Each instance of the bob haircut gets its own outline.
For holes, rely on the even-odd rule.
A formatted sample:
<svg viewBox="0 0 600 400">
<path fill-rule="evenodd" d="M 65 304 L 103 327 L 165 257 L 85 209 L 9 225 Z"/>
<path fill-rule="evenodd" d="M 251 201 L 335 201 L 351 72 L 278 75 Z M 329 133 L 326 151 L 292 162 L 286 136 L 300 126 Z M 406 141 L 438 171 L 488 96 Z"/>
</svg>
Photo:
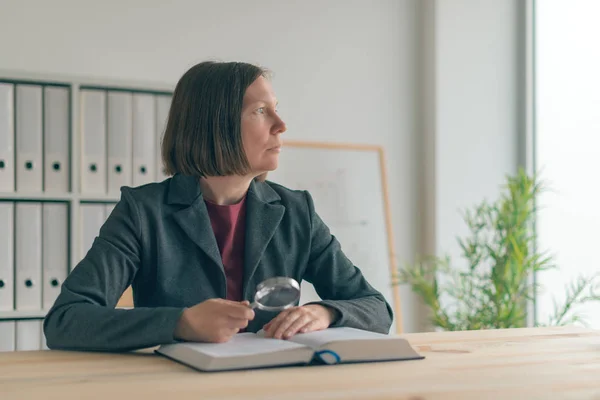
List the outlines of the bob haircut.
<svg viewBox="0 0 600 400">
<path fill-rule="evenodd" d="M 176 85 L 161 146 L 162 161 L 167 175 L 179 174 L 199 177 L 214 176 L 245 175 L 250 172 L 250 166 L 243 148 L 241 129 L 241 119 L 243 99 L 247 88 L 260 76 L 270 79 L 269 72 L 265 69 L 251 64 L 239 62 L 222 62 L 206 61 L 193 66 L 184 74 Z M 256 180 L 264 180 L 267 174 L 262 174 Z"/>
</svg>

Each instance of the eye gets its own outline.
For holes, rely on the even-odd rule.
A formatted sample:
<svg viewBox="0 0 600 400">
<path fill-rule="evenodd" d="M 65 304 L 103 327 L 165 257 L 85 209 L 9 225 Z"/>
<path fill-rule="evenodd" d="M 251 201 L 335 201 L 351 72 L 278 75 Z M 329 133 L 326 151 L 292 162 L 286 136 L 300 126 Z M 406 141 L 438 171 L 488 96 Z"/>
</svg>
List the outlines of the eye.
<svg viewBox="0 0 600 400">
<path fill-rule="evenodd" d="M 258 108 L 256 111 L 258 114 L 264 114 L 265 108 L 263 107 Z"/>
</svg>

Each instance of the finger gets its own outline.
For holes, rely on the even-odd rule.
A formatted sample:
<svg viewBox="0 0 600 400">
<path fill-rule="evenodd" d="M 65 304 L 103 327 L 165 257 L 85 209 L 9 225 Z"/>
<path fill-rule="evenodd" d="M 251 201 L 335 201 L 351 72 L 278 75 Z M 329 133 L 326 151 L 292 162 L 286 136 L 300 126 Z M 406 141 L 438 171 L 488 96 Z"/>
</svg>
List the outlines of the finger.
<svg viewBox="0 0 600 400">
<path fill-rule="evenodd" d="M 227 305 L 225 309 L 225 314 L 230 317 L 238 319 L 242 319 L 251 320 L 254 318 L 255 314 L 253 310 L 247 306 L 240 303 L 232 303 Z"/>
<path fill-rule="evenodd" d="M 298 318 L 287 328 L 283 334 L 283 338 L 287 339 L 291 337 L 297 333 L 302 328 L 313 321 L 315 319 L 309 314 L 304 314 Z"/>
<path fill-rule="evenodd" d="M 278 326 L 290 313 L 294 311 L 294 309 L 286 309 L 288 310 L 281 311 L 278 315 L 268 322 L 265 326 L 266 327 L 272 328 L 274 326 Z"/>
<path fill-rule="evenodd" d="M 271 326 L 278 325 L 282 320 L 286 318 L 288 314 L 292 311 L 292 309 L 288 309 L 288 310 L 281 311 L 278 315 L 268 322 L 265 326 Z"/>
<path fill-rule="evenodd" d="M 215 342 L 220 343 L 224 343 L 230 340 L 233 336 L 239 332 L 239 329 L 235 328 L 224 328 L 223 330 L 222 328 L 216 338 Z"/>
<path fill-rule="evenodd" d="M 300 334 L 301 333 L 306 333 L 314 331 L 316 331 L 324 329 L 326 327 L 321 326 L 320 322 L 317 318 L 317 320 L 312 320 L 299 329 Z"/>
<path fill-rule="evenodd" d="M 226 299 L 218 298 L 220 299 L 215 299 L 215 300 L 228 307 L 232 306 L 239 307 L 247 307 L 250 305 L 249 301 L 245 300 L 241 301 L 235 301 Z"/>
<path fill-rule="evenodd" d="M 228 317 L 227 321 L 227 325 L 229 328 L 242 329 L 246 328 L 248 325 L 248 319 L 243 319 Z"/>
<path fill-rule="evenodd" d="M 267 324 L 264 325 L 263 328 L 265 336 L 266 337 L 272 337 L 272 328 L 278 324 L 274 322 L 274 319 Z"/>
<path fill-rule="evenodd" d="M 272 337 L 273 329 L 276 329 L 281 323 L 289 314 L 289 313 L 293 311 L 293 309 L 289 309 L 281 312 L 274 318 L 266 324 L 263 328 L 268 335 L 268 337 Z"/>
<path fill-rule="evenodd" d="M 269 323 L 264 325 L 262 329 L 264 332 L 264 336 L 267 337 L 267 338 L 272 337 L 272 327 L 274 326 L 272 322 L 274 321 L 270 321 Z"/>
<path fill-rule="evenodd" d="M 277 327 L 272 328 L 273 333 L 273 337 L 277 339 L 281 339 L 283 337 L 283 333 L 299 318 L 304 314 L 300 311 L 295 311 L 288 314 L 285 319 L 283 319 Z"/>
</svg>

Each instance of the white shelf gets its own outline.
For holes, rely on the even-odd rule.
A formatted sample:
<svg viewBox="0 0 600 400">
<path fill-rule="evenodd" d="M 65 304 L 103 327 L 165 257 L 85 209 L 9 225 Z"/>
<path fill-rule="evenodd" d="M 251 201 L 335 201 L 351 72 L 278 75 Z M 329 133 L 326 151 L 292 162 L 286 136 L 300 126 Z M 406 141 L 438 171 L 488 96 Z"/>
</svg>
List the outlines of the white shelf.
<svg viewBox="0 0 600 400">
<path fill-rule="evenodd" d="M 36 193 L 18 192 L 0 192 L 0 199 L 6 200 L 25 201 L 70 201 L 74 199 L 74 194 L 70 193 L 63 193 L 41 192 Z"/>
<path fill-rule="evenodd" d="M 49 310 L 36 310 L 20 311 L 14 310 L 12 311 L 0 311 L 0 321 L 3 320 L 29 319 L 32 318 L 40 319 L 44 319 Z M 134 308 L 132 307 L 115 307 L 118 309 L 124 309 L 126 310 Z"/>
<path fill-rule="evenodd" d="M 10 70 L 2 69 L 0 72 L 0 78 L 9 81 L 67 85 L 90 87 L 115 88 L 126 90 L 134 90 L 161 93 L 172 93 L 175 88 L 176 82 L 168 83 L 169 82 L 146 81 L 134 81 L 118 79 L 106 79 L 87 76 L 73 75 L 38 73 L 27 71 Z"/>
<path fill-rule="evenodd" d="M 81 194 L 76 197 L 81 201 L 88 202 L 112 202 L 116 203 L 120 200 L 120 196 L 118 195 L 112 195 L 92 194 Z"/>
<path fill-rule="evenodd" d="M 0 200 L 27 201 L 73 201 L 94 202 L 107 203 L 105 202 L 115 203 L 120 200 L 120 195 L 86 194 L 63 193 L 41 192 L 36 193 L 16 192 L 0 192 Z"/>
<path fill-rule="evenodd" d="M 48 311 L 49 310 L 40 310 L 18 311 L 14 310 L 12 311 L 0 311 L 0 320 L 5 319 L 11 319 L 34 318 L 40 318 L 40 319 L 44 318 Z"/>
</svg>

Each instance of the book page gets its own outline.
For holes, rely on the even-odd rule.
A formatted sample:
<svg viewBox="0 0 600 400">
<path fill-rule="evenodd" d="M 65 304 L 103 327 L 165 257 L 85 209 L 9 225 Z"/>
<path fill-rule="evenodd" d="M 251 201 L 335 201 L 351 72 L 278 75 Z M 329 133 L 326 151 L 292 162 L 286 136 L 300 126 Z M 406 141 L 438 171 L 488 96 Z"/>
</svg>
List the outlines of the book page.
<svg viewBox="0 0 600 400">
<path fill-rule="evenodd" d="M 307 347 L 301 344 L 283 340 L 260 337 L 253 333 L 242 333 L 234 336 L 228 342 L 222 343 L 184 343 L 185 346 L 193 350 L 201 352 L 215 358 L 223 358 L 244 356 L 278 352 Z"/>
<path fill-rule="evenodd" d="M 320 331 L 305 333 L 301 333 L 293 336 L 289 341 L 306 345 L 316 350 L 329 343 L 337 341 L 362 340 L 392 339 L 392 337 L 390 336 L 378 333 L 351 328 L 345 327 L 338 328 L 331 328 Z"/>
</svg>

